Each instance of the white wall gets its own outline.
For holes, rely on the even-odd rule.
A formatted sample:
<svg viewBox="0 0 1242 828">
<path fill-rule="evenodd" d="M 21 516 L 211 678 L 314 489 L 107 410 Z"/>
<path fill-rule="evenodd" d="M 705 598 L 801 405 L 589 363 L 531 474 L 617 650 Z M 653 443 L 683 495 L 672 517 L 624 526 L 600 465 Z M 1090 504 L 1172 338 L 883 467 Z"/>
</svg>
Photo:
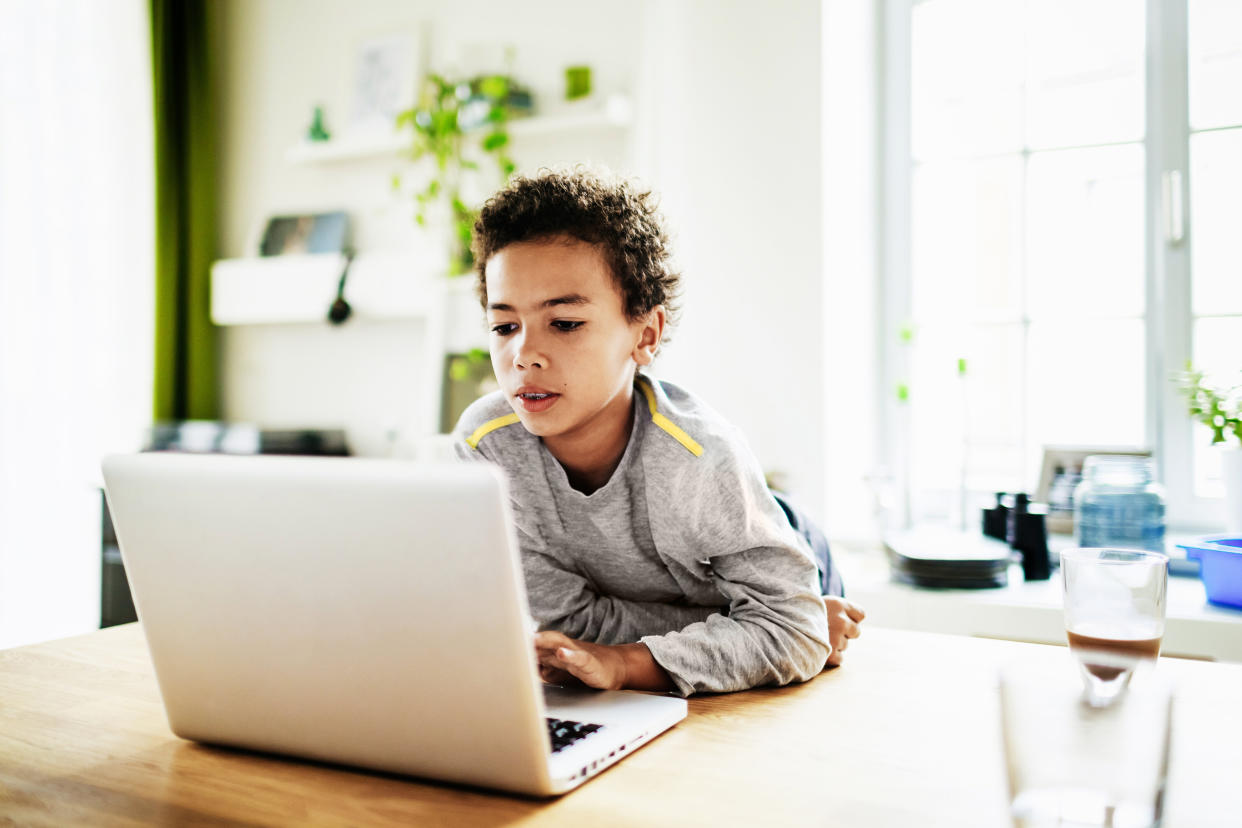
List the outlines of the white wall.
<svg viewBox="0 0 1242 828">
<path fill-rule="evenodd" d="M 746 432 L 766 471 L 780 472 L 799 501 L 816 516 L 823 517 L 824 473 L 820 132 L 820 4 L 814 0 L 787 0 L 766 4 L 681 0 L 650 5 L 647 32 L 644 142 L 640 156 L 646 173 L 665 195 L 666 212 L 676 231 L 685 287 L 683 324 L 660 366 L 660 373 L 690 386 Z"/>
<path fill-rule="evenodd" d="M 697 392 L 745 430 L 765 469 L 781 472 L 801 503 L 822 519 L 826 485 L 821 152 L 821 8 L 819 0 L 784 0 L 768 3 L 655 0 L 648 2 L 433 3 L 380 0 L 361 2 L 233 0 L 225 6 L 222 208 L 224 254 L 241 255 L 257 221 L 276 210 L 345 207 L 361 215 L 359 247 L 413 245 L 410 219 L 385 200 L 390 161 L 365 161 L 338 168 L 289 168 L 283 152 L 303 131 L 314 101 L 327 103 L 329 119 L 344 106 L 355 43 L 364 36 L 394 31 L 429 32 L 432 67 L 450 58 L 459 42 L 496 40 L 517 45 L 515 74 L 554 96 L 563 66 L 580 60 L 594 66 L 599 88 L 632 92 L 638 113 L 631 146 L 589 144 L 590 154 L 645 178 L 662 195 L 686 283 L 683 322 L 658 371 Z M 383 450 L 382 432 L 406 422 L 432 379 L 419 375 L 412 351 L 423 346 L 417 323 L 387 323 L 386 328 L 350 324 L 340 331 L 320 327 L 229 329 L 224 338 L 226 416 L 269 423 L 347 425 L 364 449 Z M 536 163 L 575 147 L 543 147 L 517 160 Z"/>
<path fill-rule="evenodd" d="M 354 220 L 354 245 L 361 253 L 395 252 L 433 269 L 444 254 L 434 239 L 415 230 L 411 198 L 392 194 L 391 174 L 411 169 L 392 156 L 307 166 L 289 165 L 285 152 L 303 137 L 316 104 L 325 106 L 327 125 L 336 138 L 344 135 L 359 44 L 378 36 L 407 35 L 420 44 L 420 65 L 439 71 L 468 70 L 513 45 L 513 74 L 533 87 L 539 101 L 556 103 L 562 92 L 564 66 L 590 62 L 599 95 L 630 91 L 639 22 L 628 3 L 581 4 L 559 0 L 541 0 L 516 7 L 492 2 L 435 3 L 430 0 L 232 0 L 223 4 L 220 64 L 222 164 L 220 250 L 225 258 L 250 254 L 264 219 L 278 213 L 346 209 Z M 423 322 L 353 320 L 338 329 L 322 323 L 224 328 L 221 339 L 223 416 L 275 427 L 344 427 L 356 452 L 384 455 L 396 440 L 436 430 L 425 397 L 438 392 L 439 382 L 420 358 L 429 341 Z M 588 145 L 564 138 L 516 140 L 513 150 L 523 169 L 564 160 L 597 160 L 621 168 L 629 166 L 629 140 L 619 132 L 588 134 Z M 484 343 L 480 315 L 476 335 Z"/>
<path fill-rule="evenodd" d="M 877 244 L 880 214 L 876 192 L 878 177 L 878 78 L 878 0 L 825 0 L 823 19 L 823 230 L 824 282 L 822 315 L 825 339 L 824 386 L 826 401 L 824 415 L 828 523 L 837 539 L 872 542 L 879 532 L 878 496 L 863 479 L 875 474 L 881 430 L 876 423 L 880 404 L 879 359 Z M 875 486 L 882 491 L 885 482 L 877 480 Z"/>
</svg>

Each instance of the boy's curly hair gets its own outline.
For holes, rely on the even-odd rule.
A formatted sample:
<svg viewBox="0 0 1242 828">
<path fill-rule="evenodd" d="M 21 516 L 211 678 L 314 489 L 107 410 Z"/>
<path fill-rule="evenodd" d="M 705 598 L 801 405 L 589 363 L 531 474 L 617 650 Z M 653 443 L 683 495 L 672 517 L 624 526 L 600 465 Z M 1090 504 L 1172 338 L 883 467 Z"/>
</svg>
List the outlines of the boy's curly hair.
<svg viewBox="0 0 1242 828">
<path fill-rule="evenodd" d="M 483 308 L 487 307 L 485 268 L 490 258 L 509 244 L 560 237 L 570 237 L 599 247 L 622 294 L 624 312 L 632 322 L 662 304 L 668 315 L 667 332 L 675 318 L 681 276 L 671 270 L 668 238 L 653 194 L 630 181 L 603 171 L 578 166 L 571 169 L 543 169 L 533 176 L 518 176 L 485 203 L 474 226 L 473 249 L 477 273 L 476 289 Z"/>
</svg>

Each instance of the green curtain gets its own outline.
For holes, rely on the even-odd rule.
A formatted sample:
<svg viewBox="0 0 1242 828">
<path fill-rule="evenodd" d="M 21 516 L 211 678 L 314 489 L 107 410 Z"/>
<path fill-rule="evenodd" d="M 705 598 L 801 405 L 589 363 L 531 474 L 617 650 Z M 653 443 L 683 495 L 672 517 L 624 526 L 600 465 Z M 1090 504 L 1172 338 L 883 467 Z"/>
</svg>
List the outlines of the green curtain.
<svg viewBox="0 0 1242 828">
<path fill-rule="evenodd" d="M 179 419 L 214 419 L 219 417 L 216 333 L 209 314 L 211 264 L 215 257 L 216 219 L 216 132 L 212 67 L 209 61 L 213 30 L 210 3 L 205 0 L 150 0 L 154 102 L 156 208 L 154 417 L 157 421 Z"/>
</svg>

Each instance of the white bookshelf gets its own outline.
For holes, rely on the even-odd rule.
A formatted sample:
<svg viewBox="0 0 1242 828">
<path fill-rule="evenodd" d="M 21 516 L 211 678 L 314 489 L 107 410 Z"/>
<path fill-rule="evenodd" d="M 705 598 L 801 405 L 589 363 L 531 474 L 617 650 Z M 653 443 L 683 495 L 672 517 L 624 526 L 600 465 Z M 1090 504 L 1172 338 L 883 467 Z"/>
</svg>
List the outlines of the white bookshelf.
<svg viewBox="0 0 1242 828">
<path fill-rule="evenodd" d="M 345 262 L 343 254 L 290 255 L 219 260 L 212 267 L 211 317 L 218 326 L 317 322 L 326 320 L 328 308 L 336 297 Z M 356 318 L 387 319 L 419 319 L 442 313 L 445 294 L 452 279 L 434 276 L 426 265 L 413 257 L 394 255 L 357 255 L 350 266 L 344 294 Z"/>
<path fill-rule="evenodd" d="M 546 114 L 512 120 L 507 125 L 508 134 L 514 140 L 563 136 L 583 132 L 624 129 L 632 122 L 633 108 L 629 97 L 613 96 L 603 101 L 588 101 L 578 105 L 567 105 Z M 373 132 L 351 135 L 347 133 L 338 138 L 320 142 L 303 141 L 289 148 L 285 156 L 288 163 L 299 166 L 347 162 L 386 157 L 394 157 L 410 147 L 411 141 L 408 130 L 394 132 Z"/>
</svg>

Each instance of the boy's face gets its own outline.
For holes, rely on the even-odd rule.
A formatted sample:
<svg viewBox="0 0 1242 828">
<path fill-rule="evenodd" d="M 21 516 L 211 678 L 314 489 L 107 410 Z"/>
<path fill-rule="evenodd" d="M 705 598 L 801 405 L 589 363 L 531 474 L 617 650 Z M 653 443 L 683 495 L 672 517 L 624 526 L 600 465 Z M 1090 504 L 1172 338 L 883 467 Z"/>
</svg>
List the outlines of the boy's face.
<svg viewBox="0 0 1242 828">
<path fill-rule="evenodd" d="M 651 363 L 664 326 L 664 309 L 658 308 L 645 318 L 632 322 L 624 314 L 622 296 L 598 247 L 576 240 L 554 239 L 516 243 L 503 248 L 489 259 L 485 268 L 491 360 L 502 390 L 527 430 L 544 439 L 594 437 L 612 439 L 607 429 L 628 428 L 634 366 Z"/>
</svg>

